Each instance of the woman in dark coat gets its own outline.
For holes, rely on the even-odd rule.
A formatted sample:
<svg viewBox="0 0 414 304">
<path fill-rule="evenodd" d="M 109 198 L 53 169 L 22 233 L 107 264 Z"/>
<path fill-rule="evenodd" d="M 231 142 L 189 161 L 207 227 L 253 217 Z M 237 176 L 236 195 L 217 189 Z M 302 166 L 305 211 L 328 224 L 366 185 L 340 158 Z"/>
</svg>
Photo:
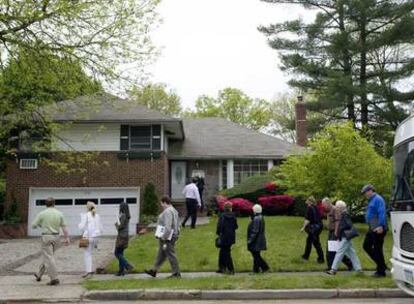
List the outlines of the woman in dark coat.
<svg viewBox="0 0 414 304">
<path fill-rule="evenodd" d="M 225 273 L 227 270 L 229 274 L 234 274 L 234 267 L 231 255 L 231 247 L 235 242 L 235 232 L 238 228 L 237 220 L 235 216 L 232 212 L 232 206 L 231 202 L 226 202 L 224 205 L 224 213 L 220 217 L 218 221 L 217 226 L 216 233 L 219 239 L 218 243 L 220 247 L 219 256 L 219 269 L 216 273 Z"/>
<path fill-rule="evenodd" d="M 304 260 L 308 260 L 311 253 L 312 245 L 314 246 L 318 256 L 317 261 L 319 263 L 324 263 L 324 256 L 322 248 L 320 242 L 320 235 L 323 227 L 322 220 L 316 206 L 316 202 L 315 197 L 311 196 L 306 199 L 307 209 L 303 226 L 301 232 L 305 231 L 308 235 L 306 241 L 305 251 L 302 257 Z"/>
<path fill-rule="evenodd" d="M 257 204 L 253 206 L 253 216 L 251 221 L 248 226 L 247 237 L 247 241 L 248 249 L 251 253 L 253 257 L 253 273 L 266 272 L 269 270 L 269 267 L 265 260 L 261 257 L 260 252 L 267 249 L 265 233 L 265 224 L 264 219 L 262 215 L 262 207 Z"/>
<path fill-rule="evenodd" d="M 129 208 L 128 204 L 124 202 L 120 204 L 119 211 L 119 216 L 118 220 L 115 224 L 116 228 L 118 232 L 115 247 L 115 255 L 119 262 L 119 269 L 116 276 L 125 276 L 125 270 L 129 271 L 135 268 L 130 264 L 128 262 L 124 256 L 124 250 L 128 247 L 129 237 L 129 229 L 128 231 L 130 216 Z"/>
</svg>

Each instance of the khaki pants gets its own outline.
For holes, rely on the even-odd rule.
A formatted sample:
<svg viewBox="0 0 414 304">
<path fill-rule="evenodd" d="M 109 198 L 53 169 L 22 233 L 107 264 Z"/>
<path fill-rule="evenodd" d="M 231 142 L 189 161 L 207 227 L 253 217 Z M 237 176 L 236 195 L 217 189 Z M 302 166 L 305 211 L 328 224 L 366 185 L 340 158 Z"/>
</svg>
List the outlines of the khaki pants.
<svg viewBox="0 0 414 304">
<path fill-rule="evenodd" d="M 57 269 L 54 254 L 57 248 L 59 241 L 59 235 L 42 235 L 41 251 L 43 260 L 39 268 L 38 276 L 41 277 L 46 271 L 51 280 L 57 279 Z"/>
<path fill-rule="evenodd" d="M 173 238 L 170 242 L 165 242 L 161 240 L 159 240 L 159 248 L 158 253 L 154 267 L 154 270 L 157 271 L 159 270 L 166 259 L 168 259 L 170 263 L 172 270 L 172 274 L 180 273 L 178 261 L 175 254 L 175 243 L 177 239 Z M 165 249 L 164 250 L 163 245 L 165 244 L 167 245 Z"/>
</svg>

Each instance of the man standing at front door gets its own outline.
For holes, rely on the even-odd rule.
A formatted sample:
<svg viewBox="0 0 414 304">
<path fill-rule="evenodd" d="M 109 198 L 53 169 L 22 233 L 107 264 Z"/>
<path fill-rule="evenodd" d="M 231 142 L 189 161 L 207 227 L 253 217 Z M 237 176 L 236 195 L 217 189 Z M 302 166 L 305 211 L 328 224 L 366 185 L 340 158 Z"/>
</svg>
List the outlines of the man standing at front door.
<svg viewBox="0 0 414 304">
<path fill-rule="evenodd" d="M 194 229 L 196 225 L 197 215 L 197 209 L 202 206 L 201 205 L 201 201 L 199 191 L 196 185 L 197 179 L 198 178 L 193 177 L 192 182 L 185 186 L 182 193 L 185 196 L 186 202 L 187 215 L 182 223 L 182 227 L 184 228 L 187 221 L 190 217 L 191 215 L 191 228 Z"/>
<path fill-rule="evenodd" d="M 364 249 L 377 266 L 376 271 L 373 276 L 378 277 L 386 277 L 386 266 L 383 253 L 383 246 L 384 240 L 387 230 L 387 226 L 386 207 L 384 199 L 380 195 L 376 193 L 374 187 L 371 185 L 367 185 L 362 188 L 361 192 L 368 200 L 368 205 L 366 211 L 365 219 L 369 227 L 364 242 L 363 247 Z"/>
<path fill-rule="evenodd" d="M 69 239 L 68 232 L 63 214 L 55 208 L 55 200 L 52 198 L 47 198 L 45 202 L 47 208 L 38 214 L 32 224 L 32 228 L 42 228 L 41 249 L 43 260 L 38 273 L 33 275 L 36 277 L 36 281 L 41 281 L 42 275 L 47 271 L 48 276 L 50 277 L 50 282 L 46 285 L 57 285 L 60 283 L 58 278 L 57 269 L 54 256 L 59 240 L 59 233 L 61 228 L 64 234 L 65 244 L 69 244 Z"/>
</svg>

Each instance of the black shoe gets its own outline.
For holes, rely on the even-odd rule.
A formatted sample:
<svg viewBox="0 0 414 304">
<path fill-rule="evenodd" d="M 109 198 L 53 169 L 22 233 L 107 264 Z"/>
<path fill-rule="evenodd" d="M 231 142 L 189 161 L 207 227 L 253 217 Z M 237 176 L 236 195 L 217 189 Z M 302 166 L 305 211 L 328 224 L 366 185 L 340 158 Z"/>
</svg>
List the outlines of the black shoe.
<svg viewBox="0 0 414 304">
<path fill-rule="evenodd" d="M 181 278 L 181 274 L 179 273 L 174 273 L 167 278 Z"/>
<path fill-rule="evenodd" d="M 114 275 L 117 276 L 124 276 L 125 274 L 125 272 L 121 271 L 118 272 Z"/>
<path fill-rule="evenodd" d="M 235 275 L 235 274 L 234 270 L 229 270 L 228 273 L 228 275 Z"/>
<path fill-rule="evenodd" d="M 155 270 L 149 269 L 151 270 L 144 270 L 145 273 L 153 277 L 156 277 L 157 272 Z"/>
<path fill-rule="evenodd" d="M 185 224 L 183 222 L 181 225 L 182 228 L 185 228 Z"/>
<path fill-rule="evenodd" d="M 309 257 L 306 257 L 303 255 L 300 257 L 304 260 L 308 261 L 309 259 Z"/>
<path fill-rule="evenodd" d="M 325 262 L 324 259 L 317 259 L 317 263 L 322 264 L 326 263 Z"/>
<path fill-rule="evenodd" d="M 40 282 L 41 280 L 41 276 L 37 275 L 39 274 L 34 274 L 35 277 L 37 282 Z"/>
<path fill-rule="evenodd" d="M 48 283 L 46 284 L 50 286 L 55 286 L 60 284 L 60 281 L 57 279 L 53 279 L 55 280 L 52 280 Z"/>
<path fill-rule="evenodd" d="M 132 271 L 134 268 L 134 266 L 129 264 L 127 265 L 125 266 L 127 267 L 125 267 L 128 272 Z"/>
<path fill-rule="evenodd" d="M 261 272 L 265 273 L 270 271 L 270 268 L 266 268 L 261 270 L 263 271 Z"/>
<path fill-rule="evenodd" d="M 379 278 L 386 277 L 386 273 L 384 272 L 375 272 L 372 276 L 372 277 L 377 278 Z"/>
<path fill-rule="evenodd" d="M 215 272 L 219 274 L 223 274 L 226 272 L 224 270 L 220 269 Z"/>
</svg>

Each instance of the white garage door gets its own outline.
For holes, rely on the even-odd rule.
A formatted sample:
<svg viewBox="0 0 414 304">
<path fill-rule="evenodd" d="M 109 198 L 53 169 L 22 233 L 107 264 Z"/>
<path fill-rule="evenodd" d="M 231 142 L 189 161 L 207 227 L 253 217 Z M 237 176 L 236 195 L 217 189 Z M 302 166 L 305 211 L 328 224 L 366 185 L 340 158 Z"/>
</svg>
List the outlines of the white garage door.
<svg viewBox="0 0 414 304">
<path fill-rule="evenodd" d="M 119 211 L 119 204 L 122 202 L 128 202 L 131 216 L 129 231 L 131 235 L 136 233 L 135 226 L 139 217 L 139 187 L 129 187 L 127 188 L 31 188 L 29 199 L 29 216 L 28 235 L 33 236 L 41 235 L 40 229 L 32 229 L 30 225 L 38 213 L 45 209 L 45 199 L 52 196 L 56 202 L 56 208 L 64 214 L 69 230 L 70 235 L 81 235 L 78 226 L 80 219 L 80 214 L 86 212 L 86 201 L 94 201 L 97 205 L 97 212 L 100 216 L 103 227 L 103 235 L 116 235 L 117 233 L 114 224 L 117 218 Z"/>
</svg>

